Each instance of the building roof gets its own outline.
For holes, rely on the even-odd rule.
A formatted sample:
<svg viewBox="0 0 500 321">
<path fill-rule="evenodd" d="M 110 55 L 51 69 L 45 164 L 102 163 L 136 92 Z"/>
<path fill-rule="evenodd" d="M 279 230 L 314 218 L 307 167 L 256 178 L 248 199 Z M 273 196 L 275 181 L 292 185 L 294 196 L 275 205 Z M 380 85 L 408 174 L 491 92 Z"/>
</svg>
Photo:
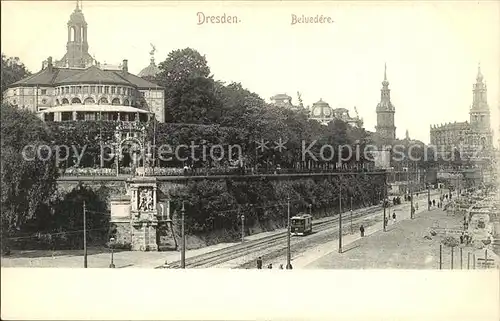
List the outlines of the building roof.
<svg viewBox="0 0 500 321">
<path fill-rule="evenodd" d="M 126 85 L 143 89 L 154 88 L 161 89 L 162 87 L 143 79 L 128 72 L 117 70 L 103 70 L 96 66 L 91 66 L 88 68 L 60 68 L 54 67 L 50 68 L 46 68 L 33 75 L 29 76 L 10 85 L 9 87 L 28 86 L 54 86 L 66 84 L 95 83 L 108 84 Z"/>
<path fill-rule="evenodd" d="M 68 77 L 59 81 L 59 84 L 70 84 L 77 83 L 75 84 L 84 83 L 94 83 L 98 82 L 104 84 L 115 84 L 130 85 L 130 83 L 117 75 L 115 72 L 107 70 L 101 70 L 96 66 L 92 66 L 81 72 Z"/>
<path fill-rule="evenodd" d="M 121 74 L 121 72 L 114 72 L 116 73 L 120 73 L 120 76 L 126 80 L 133 84 L 139 88 L 143 89 L 154 88 L 162 89 L 163 87 L 160 86 L 135 75 L 130 73 Z"/>
<path fill-rule="evenodd" d="M 70 21 L 67 23 L 81 24 L 86 25 L 86 22 L 83 13 L 81 9 L 78 5 L 70 16 Z"/>
<path fill-rule="evenodd" d="M 276 94 L 275 96 L 271 97 L 271 100 L 278 100 L 287 99 L 291 100 L 291 97 L 285 94 Z"/>
<path fill-rule="evenodd" d="M 152 60 L 150 64 L 151 65 L 149 65 L 140 71 L 138 75 L 140 77 L 153 77 L 157 75 L 160 71 L 160 70 Z"/>
<path fill-rule="evenodd" d="M 328 103 L 323 101 L 321 97 L 320 100 L 318 102 L 314 103 L 313 102 L 313 106 L 328 106 L 329 108 L 329 104 Z"/>
<path fill-rule="evenodd" d="M 81 111 L 88 112 L 126 112 L 146 114 L 151 113 L 149 111 L 133 107 L 128 106 L 114 105 L 91 105 L 73 104 L 71 105 L 67 105 L 59 106 L 48 108 L 39 112 L 40 113 L 65 112 Z"/>
<path fill-rule="evenodd" d="M 464 122 L 456 122 L 437 125 L 431 125 L 431 131 L 437 131 L 456 130 L 470 129 L 470 124 L 466 121 Z"/>
</svg>

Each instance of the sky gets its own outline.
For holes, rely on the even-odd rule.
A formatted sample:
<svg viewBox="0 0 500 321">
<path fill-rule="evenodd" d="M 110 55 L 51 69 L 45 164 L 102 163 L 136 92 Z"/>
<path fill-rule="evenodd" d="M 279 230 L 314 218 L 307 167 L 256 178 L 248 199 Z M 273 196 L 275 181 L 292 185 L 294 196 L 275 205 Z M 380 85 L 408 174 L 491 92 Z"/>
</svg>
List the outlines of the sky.
<svg viewBox="0 0 500 321">
<path fill-rule="evenodd" d="M 500 1 L 464 1 L 365 1 L 305 2 L 293 1 L 267 2 L 191 1 L 83 1 L 82 8 L 88 27 L 89 52 L 99 61 L 117 65 L 127 58 L 130 72 L 137 73 L 149 64 L 150 42 L 156 46 L 156 63 L 163 61 L 172 50 L 190 47 L 205 55 L 215 79 L 230 82 L 238 82 L 267 100 L 276 93 L 287 93 L 297 103 L 297 90 L 301 93 L 305 105 L 311 105 L 321 98 L 335 108 L 348 108 L 353 116 L 355 105 L 368 130 L 373 130 L 376 123 L 375 109 L 380 98 L 385 62 L 392 102 L 396 109 L 395 119 L 398 137 L 403 138 L 407 129 L 411 138 L 429 142 L 429 125 L 467 120 L 479 63 L 487 85 L 492 126 L 498 135 L 500 98 Z M 64 56 L 67 39 L 67 23 L 77 1 L 1 1 L 1 47 L 6 56 L 17 56 L 33 72 L 39 71 L 44 60 L 51 55 L 56 61 Z M 199 11 L 205 16 L 229 15 L 238 17 L 238 23 L 228 24 L 199 23 Z M 294 13 L 297 17 L 323 15 L 332 19 L 333 23 L 291 24 Z"/>
</svg>

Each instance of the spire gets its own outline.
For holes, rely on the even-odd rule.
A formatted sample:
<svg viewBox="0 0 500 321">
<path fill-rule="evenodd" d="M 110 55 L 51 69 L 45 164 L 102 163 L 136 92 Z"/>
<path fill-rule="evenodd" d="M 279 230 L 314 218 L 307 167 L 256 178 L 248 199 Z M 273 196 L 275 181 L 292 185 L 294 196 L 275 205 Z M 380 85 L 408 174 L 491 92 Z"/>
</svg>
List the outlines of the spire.
<svg viewBox="0 0 500 321">
<path fill-rule="evenodd" d="M 476 80 L 479 82 L 481 82 L 483 80 L 483 76 L 481 72 L 481 67 L 479 62 L 478 64 L 478 71 Z"/>
<path fill-rule="evenodd" d="M 81 6 L 80 1 L 78 0 L 76 2 L 76 10 L 79 11 Z"/>
<path fill-rule="evenodd" d="M 406 140 L 410 140 L 409 133 L 408 129 L 407 128 L 405 135 Z"/>
<path fill-rule="evenodd" d="M 384 67 L 384 81 L 382 83 L 383 86 L 385 87 L 389 85 L 389 83 L 387 79 L 387 66 L 385 62 Z"/>
</svg>

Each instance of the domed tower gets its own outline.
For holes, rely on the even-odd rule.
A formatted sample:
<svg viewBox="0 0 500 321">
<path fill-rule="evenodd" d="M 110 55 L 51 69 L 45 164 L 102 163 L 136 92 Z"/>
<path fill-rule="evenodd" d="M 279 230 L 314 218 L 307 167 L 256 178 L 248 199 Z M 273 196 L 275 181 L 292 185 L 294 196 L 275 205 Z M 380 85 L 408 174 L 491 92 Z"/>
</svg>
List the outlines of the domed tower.
<svg viewBox="0 0 500 321">
<path fill-rule="evenodd" d="M 68 33 L 66 49 L 66 53 L 62 59 L 56 63 L 57 67 L 80 68 L 85 68 L 90 66 L 93 64 L 94 60 L 88 52 L 89 47 L 87 40 L 87 25 L 79 1 L 77 1 L 75 10 L 73 11 L 67 24 Z"/>
<path fill-rule="evenodd" d="M 156 50 L 155 46 L 151 44 L 152 49 L 150 52 L 150 63 L 148 66 L 141 70 L 138 76 L 144 79 L 149 81 L 154 82 L 156 76 L 160 71 L 160 69 L 156 66 L 155 61 L 154 54 Z"/>
<path fill-rule="evenodd" d="M 334 115 L 333 110 L 329 105 L 329 104 L 320 99 L 320 100 L 312 105 L 311 110 L 310 118 L 316 120 L 321 123 L 321 124 L 326 125 L 334 119 Z"/>
<path fill-rule="evenodd" d="M 380 139 L 385 143 L 392 143 L 396 137 L 395 133 L 396 129 L 394 120 L 395 108 L 392 104 L 390 98 L 390 89 L 388 88 L 389 84 L 386 73 L 386 66 L 385 64 L 384 73 L 384 80 L 382 83 L 383 86 L 381 90 L 381 100 L 376 107 L 377 119 L 376 132 Z"/>
</svg>

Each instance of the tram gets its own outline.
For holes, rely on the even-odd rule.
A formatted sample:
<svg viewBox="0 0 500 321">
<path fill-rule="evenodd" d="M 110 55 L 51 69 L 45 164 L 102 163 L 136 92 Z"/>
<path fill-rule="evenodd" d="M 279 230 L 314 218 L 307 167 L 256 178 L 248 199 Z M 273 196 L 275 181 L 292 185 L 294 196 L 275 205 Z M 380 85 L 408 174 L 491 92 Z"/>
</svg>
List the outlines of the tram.
<svg viewBox="0 0 500 321">
<path fill-rule="evenodd" d="M 297 235 L 306 235 L 311 233 L 312 231 L 312 216 L 309 214 L 301 214 L 291 218 L 291 234 L 296 236 Z"/>
</svg>

